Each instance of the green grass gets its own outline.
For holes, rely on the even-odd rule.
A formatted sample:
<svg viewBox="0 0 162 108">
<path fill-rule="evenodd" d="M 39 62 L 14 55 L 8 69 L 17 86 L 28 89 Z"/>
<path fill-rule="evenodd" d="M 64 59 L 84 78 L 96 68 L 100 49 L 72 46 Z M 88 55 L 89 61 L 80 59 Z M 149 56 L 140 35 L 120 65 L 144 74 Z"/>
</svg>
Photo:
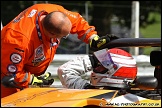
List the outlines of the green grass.
<svg viewBox="0 0 162 108">
<path fill-rule="evenodd" d="M 148 20 L 152 20 L 150 19 L 155 18 L 156 22 L 156 23 L 149 25 L 144 28 L 140 28 L 140 32 L 143 37 L 146 38 L 161 38 L 161 14 L 157 13 L 150 13 Z M 161 48 L 147 47 L 149 48 L 144 48 L 144 50 L 143 54 L 148 55 L 149 55 L 151 50 L 158 50 Z"/>
</svg>

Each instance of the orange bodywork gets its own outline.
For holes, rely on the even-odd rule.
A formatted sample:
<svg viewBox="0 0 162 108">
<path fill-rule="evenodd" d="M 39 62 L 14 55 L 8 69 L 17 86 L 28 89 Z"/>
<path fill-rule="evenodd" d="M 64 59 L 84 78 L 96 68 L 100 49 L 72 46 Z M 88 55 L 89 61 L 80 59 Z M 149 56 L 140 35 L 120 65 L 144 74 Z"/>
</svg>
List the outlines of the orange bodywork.
<svg viewBox="0 0 162 108">
<path fill-rule="evenodd" d="M 105 102 L 106 104 L 106 101 L 99 99 L 90 99 L 90 97 L 92 97 L 96 95 L 97 94 L 102 94 L 108 92 L 108 90 L 83 90 L 71 89 L 67 89 L 59 88 L 61 89 L 55 88 L 28 88 L 22 91 L 11 95 L 1 99 L 1 106 L 11 106 L 18 107 L 25 106 L 43 106 L 41 107 L 48 106 L 54 106 L 52 107 L 59 106 L 78 106 L 83 105 L 83 106 L 88 104 L 93 105 L 97 105 L 98 107 L 100 103 L 101 105 L 101 102 Z M 111 91 L 110 89 L 109 91 Z"/>
<path fill-rule="evenodd" d="M 158 107 L 161 106 L 161 100 L 152 100 L 144 98 L 139 97 L 139 100 L 133 103 L 132 102 L 130 103 L 127 101 L 129 100 L 133 101 L 134 98 L 137 98 L 137 96 L 132 95 L 132 97 L 128 97 L 131 99 L 127 99 L 126 96 L 119 96 L 112 98 L 112 96 L 109 100 L 105 98 L 112 94 L 113 95 L 115 96 L 115 90 L 111 90 L 93 89 L 74 89 L 56 88 L 28 88 L 19 92 L 6 97 L 1 99 L 1 106 L 4 107 L 10 106 L 15 107 L 59 107 L 77 107 L 90 106 L 94 106 L 109 107 L 116 106 L 118 107 L 122 105 L 125 107 L 137 107 L 137 104 L 133 104 L 138 102 L 138 107 L 148 106 L 154 107 Z M 116 101 L 119 100 L 121 101 Z"/>
</svg>

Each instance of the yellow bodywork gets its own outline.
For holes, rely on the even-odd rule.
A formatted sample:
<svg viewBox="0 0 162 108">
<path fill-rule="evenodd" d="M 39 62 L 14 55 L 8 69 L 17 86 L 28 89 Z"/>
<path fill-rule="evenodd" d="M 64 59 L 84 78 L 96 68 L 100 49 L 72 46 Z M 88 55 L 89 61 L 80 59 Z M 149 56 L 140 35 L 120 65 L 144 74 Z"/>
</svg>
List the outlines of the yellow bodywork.
<svg viewBox="0 0 162 108">
<path fill-rule="evenodd" d="M 19 92 L 6 97 L 1 99 L 1 106 L 4 107 L 74 107 L 93 106 L 97 106 L 106 107 L 115 106 L 119 107 L 123 105 L 125 107 L 135 107 L 133 106 L 138 107 L 137 106 L 141 107 L 145 106 L 144 107 L 150 106 L 148 107 L 157 107 L 161 106 L 161 100 L 152 100 L 144 98 L 140 98 L 140 100 L 136 102 L 130 103 L 128 103 L 124 102 L 125 97 L 123 96 L 121 96 L 115 97 L 116 93 L 115 90 L 111 90 L 95 89 L 75 89 L 55 88 L 28 88 Z M 102 95 L 107 94 L 108 94 L 110 93 L 114 94 L 111 99 L 106 99 L 104 96 L 102 99 Z M 100 98 L 96 98 L 96 96 L 100 96 Z M 120 104 L 118 103 L 119 101 L 118 99 L 120 99 Z M 122 101 L 120 98 L 123 98 Z M 132 96 L 134 95 L 130 95 L 128 96 Z M 133 105 L 133 103 L 137 103 L 135 104 Z M 127 102 L 129 100 L 128 98 Z M 123 104 L 122 102 L 123 100 Z M 137 104 L 138 102 L 138 106 Z"/>
</svg>

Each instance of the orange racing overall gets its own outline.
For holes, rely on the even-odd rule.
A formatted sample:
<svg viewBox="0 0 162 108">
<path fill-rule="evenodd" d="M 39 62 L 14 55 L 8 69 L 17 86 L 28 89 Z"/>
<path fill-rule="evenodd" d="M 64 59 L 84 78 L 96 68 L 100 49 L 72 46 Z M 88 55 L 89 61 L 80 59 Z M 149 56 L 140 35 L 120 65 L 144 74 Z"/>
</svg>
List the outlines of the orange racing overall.
<svg viewBox="0 0 162 108">
<path fill-rule="evenodd" d="M 39 17 L 44 14 L 47 14 L 53 11 L 60 11 L 66 14 L 70 20 L 72 24 L 72 28 L 70 32 L 72 34 L 78 33 L 78 39 L 79 39 L 86 43 L 89 43 L 89 40 L 92 35 L 97 33 L 94 26 L 89 26 L 89 25 L 79 13 L 69 11 L 63 8 L 62 6 L 53 4 L 37 4 L 28 8 L 22 12 L 9 23 L 5 26 L 3 28 L 1 31 L 1 64 L 1 81 L 4 76 L 10 75 L 14 75 L 14 80 L 18 86 L 22 87 L 23 88 L 27 88 L 31 79 L 31 74 L 38 75 L 40 75 L 44 73 L 49 65 L 53 60 L 57 48 L 59 44 L 59 40 L 57 39 L 53 39 L 53 42 L 51 39 L 44 35 L 42 31 L 42 27 L 39 21 Z M 6 87 L 1 84 L 1 98 L 12 94 L 18 91 L 20 91 L 20 89 L 16 88 L 10 88 Z"/>
</svg>

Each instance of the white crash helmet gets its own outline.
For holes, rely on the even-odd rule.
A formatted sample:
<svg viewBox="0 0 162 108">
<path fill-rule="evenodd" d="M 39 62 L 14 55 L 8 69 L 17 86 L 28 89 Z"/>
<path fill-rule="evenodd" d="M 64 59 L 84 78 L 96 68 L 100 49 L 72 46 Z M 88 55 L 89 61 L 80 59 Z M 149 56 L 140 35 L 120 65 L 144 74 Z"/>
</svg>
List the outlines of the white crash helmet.
<svg viewBox="0 0 162 108">
<path fill-rule="evenodd" d="M 121 49 L 117 48 L 114 48 L 110 49 L 105 49 L 94 52 L 94 55 L 98 60 L 102 66 L 97 67 L 99 71 L 100 70 L 105 70 L 107 71 L 103 73 L 97 72 L 96 71 L 97 69 L 91 73 L 91 77 L 90 80 L 92 85 L 95 86 L 102 86 L 107 87 L 105 86 L 112 87 L 123 88 L 127 87 L 127 83 L 132 82 L 133 82 L 136 77 L 137 73 L 137 70 L 136 61 L 132 56 L 132 55 L 125 51 Z"/>
</svg>

